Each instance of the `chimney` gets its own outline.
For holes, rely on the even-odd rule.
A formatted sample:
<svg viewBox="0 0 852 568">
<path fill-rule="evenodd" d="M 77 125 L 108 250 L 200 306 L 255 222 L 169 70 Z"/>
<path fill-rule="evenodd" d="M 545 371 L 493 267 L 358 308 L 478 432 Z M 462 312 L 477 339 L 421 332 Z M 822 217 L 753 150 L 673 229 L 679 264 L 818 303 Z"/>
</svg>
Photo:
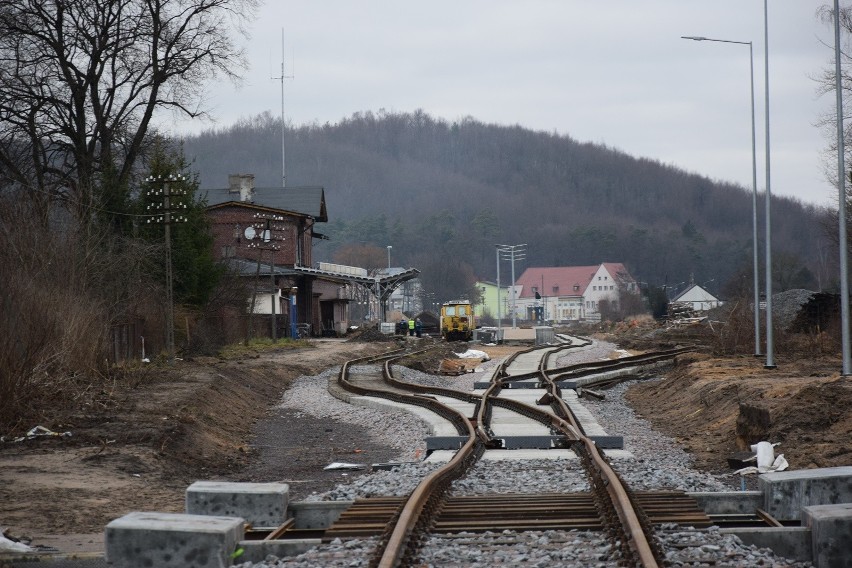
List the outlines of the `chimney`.
<svg viewBox="0 0 852 568">
<path fill-rule="evenodd" d="M 247 202 L 252 202 L 254 194 L 254 174 L 231 174 L 229 177 L 229 194 L 240 194 L 240 201 Z"/>
</svg>

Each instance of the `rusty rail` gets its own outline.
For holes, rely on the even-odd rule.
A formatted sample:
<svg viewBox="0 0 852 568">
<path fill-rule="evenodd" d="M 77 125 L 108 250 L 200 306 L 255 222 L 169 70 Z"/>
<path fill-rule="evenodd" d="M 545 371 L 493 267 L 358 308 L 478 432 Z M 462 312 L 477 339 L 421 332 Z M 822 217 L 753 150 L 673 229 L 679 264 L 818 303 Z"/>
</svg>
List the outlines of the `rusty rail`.
<svg viewBox="0 0 852 568">
<path fill-rule="evenodd" d="M 493 441 L 489 428 L 491 405 L 497 405 L 505 407 L 548 425 L 571 441 L 574 449 L 580 453 L 598 496 L 597 502 L 602 519 L 620 539 L 625 560 L 646 568 L 656 568 L 661 564 L 659 548 L 654 543 L 651 529 L 620 479 L 591 439 L 585 436 L 570 409 L 562 399 L 558 384 L 549 376 L 544 359 L 536 375 L 542 378 L 547 390 L 546 398 L 556 414 L 552 414 L 526 404 L 497 397 L 505 381 L 517 380 L 517 376 L 505 376 L 505 369 L 521 351 L 500 364 L 489 387 L 481 397 L 452 390 L 411 384 L 392 377 L 391 362 L 409 353 L 399 351 L 379 357 L 367 357 L 344 363 L 337 380 L 341 387 L 358 394 L 383 397 L 426 407 L 453 422 L 460 435 L 467 435 L 467 440 L 449 463 L 426 476 L 406 499 L 381 539 L 370 565 L 383 568 L 414 564 L 422 535 L 440 512 L 444 498 L 452 481 L 463 475 Z M 407 388 L 419 393 L 411 395 L 388 391 L 377 391 L 357 386 L 348 381 L 349 367 L 353 364 L 384 360 L 383 379 L 397 388 Z M 473 422 L 461 413 L 436 401 L 429 393 L 478 402 Z M 645 354 L 644 360 L 654 359 L 655 355 Z M 672 357 L 667 352 L 655 357 Z M 606 500 L 600 497 L 605 492 Z"/>
</svg>

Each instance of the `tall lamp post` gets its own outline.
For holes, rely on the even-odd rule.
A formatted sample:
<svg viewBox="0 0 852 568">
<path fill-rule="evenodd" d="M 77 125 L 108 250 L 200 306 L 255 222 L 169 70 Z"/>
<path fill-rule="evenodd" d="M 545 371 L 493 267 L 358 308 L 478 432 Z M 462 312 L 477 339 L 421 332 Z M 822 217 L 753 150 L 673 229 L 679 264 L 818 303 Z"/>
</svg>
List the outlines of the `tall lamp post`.
<svg viewBox="0 0 852 568">
<path fill-rule="evenodd" d="M 765 276 L 766 298 L 766 360 L 764 368 L 769 369 L 777 368 L 774 361 L 774 352 L 772 306 L 772 267 L 771 244 L 771 216 L 770 212 L 771 196 L 770 171 L 770 139 L 769 106 L 769 69 L 768 46 L 768 0 L 764 0 L 764 27 L 765 47 L 764 52 L 765 66 L 765 141 L 766 193 L 765 216 Z"/>
<path fill-rule="evenodd" d="M 841 301 L 842 343 L 842 376 L 847 377 L 852 374 L 850 367 L 849 307 L 846 210 L 846 200 L 845 183 L 843 109 L 842 89 L 839 11 L 839 0 L 834 0 L 835 69 L 835 74 L 838 170 L 839 214 L 840 291 Z"/>
<path fill-rule="evenodd" d="M 754 333 L 754 357 L 761 357 L 760 326 L 759 270 L 758 251 L 757 184 L 756 149 L 755 110 L 754 83 L 753 52 L 752 42 L 746 42 L 709 38 L 701 36 L 680 36 L 684 39 L 696 41 L 707 41 L 743 45 L 747 45 L 749 49 L 750 67 L 751 113 L 752 174 L 752 187 L 753 255 Z"/>
<path fill-rule="evenodd" d="M 387 267 L 389 271 L 391 267 L 391 253 L 392 245 L 388 245 L 387 248 L 387 262 L 388 264 Z"/>
</svg>

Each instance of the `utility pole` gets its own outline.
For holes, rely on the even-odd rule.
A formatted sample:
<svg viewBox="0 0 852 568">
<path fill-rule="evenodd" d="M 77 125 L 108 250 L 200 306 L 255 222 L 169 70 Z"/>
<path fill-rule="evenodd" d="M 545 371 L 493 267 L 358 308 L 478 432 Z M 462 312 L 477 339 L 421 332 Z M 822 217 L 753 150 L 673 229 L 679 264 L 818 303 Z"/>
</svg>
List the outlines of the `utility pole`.
<svg viewBox="0 0 852 568">
<path fill-rule="evenodd" d="M 496 253 L 496 263 L 497 301 L 497 312 L 498 340 L 501 336 L 500 331 L 502 329 L 501 312 L 501 298 L 500 275 L 500 245 L 495 245 L 497 246 Z"/>
<path fill-rule="evenodd" d="M 162 199 L 162 203 L 149 204 L 147 209 L 153 211 L 153 215 L 147 219 L 147 223 L 164 223 L 166 281 L 165 340 L 169 363 L 173 362 L 175 357 L 174 318 L 173 275 L 171 241 L 171 224 L 175 222 L 186 222 L 187 218 L 177 212 L 188 208 L 183 201 L 187 193 L 183 188 L 171 186 L 184 183 L 187 179 L 181 175 L 170 175 L 165 178 L 161 176 L 149 176 L 145 181 L 152 185 L 159 185 L 159 189 L 153 187 L 146 193 L 150 197 L 156 199 Z"/>
<path fill-rule="evenodd" d="M 264 214 L 259 213 L 254 215 L 256 222 L 245 229 L 245 237 L 249 241 L 248 248 L 258 249 L 257 266 L 254 289 L 252 297 L 250 316 L 249 333 L 253 334 L 253 317 L 255 308 L 261 262 L 263 251 L 270 251 L 270 293 L 271 315 L 271 337 L 273 342 L 277 342 L 277 330 L 276 303 L 278 299 L 278 291 L 276 287 L 275 276 L 274 253 L 281 248 L 276 243 L 284 240 L 284 237 L 276 236 L 275 232 L 284 230 L 284 226 L 275 224 L 283 221 L 284 217 L 280 215 Z M 246 345 L 248 340 L 247 336 Z"/>
<path fill-rule="evenodd" d="M 512 294 L 512 325 L 513 329 L 517 327 L 517 312 L 516 308 L 517 292 L 515 285 L 515 260 L 525 260 L 526 249 L 525 251 L 526 244 L 519 244 L 517 245 L 497 245 L 498 255 L 498 260 L 502 252 L 502 260 L 510 260 L 511 264 Z"/>
</svg>

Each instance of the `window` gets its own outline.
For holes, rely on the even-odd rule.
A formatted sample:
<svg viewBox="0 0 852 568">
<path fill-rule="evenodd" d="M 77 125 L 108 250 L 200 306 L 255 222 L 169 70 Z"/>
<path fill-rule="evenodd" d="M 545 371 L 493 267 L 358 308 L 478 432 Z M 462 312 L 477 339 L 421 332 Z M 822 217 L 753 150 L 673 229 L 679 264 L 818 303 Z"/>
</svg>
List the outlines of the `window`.
<svg viewBox="0 0 852 568">
<path fill-rule="evenodd" d="M 559 290 L 559 286 L 553 286 L 552 289 L 552 291 L 554 295 L 558 295 Z"/>
</svg>

